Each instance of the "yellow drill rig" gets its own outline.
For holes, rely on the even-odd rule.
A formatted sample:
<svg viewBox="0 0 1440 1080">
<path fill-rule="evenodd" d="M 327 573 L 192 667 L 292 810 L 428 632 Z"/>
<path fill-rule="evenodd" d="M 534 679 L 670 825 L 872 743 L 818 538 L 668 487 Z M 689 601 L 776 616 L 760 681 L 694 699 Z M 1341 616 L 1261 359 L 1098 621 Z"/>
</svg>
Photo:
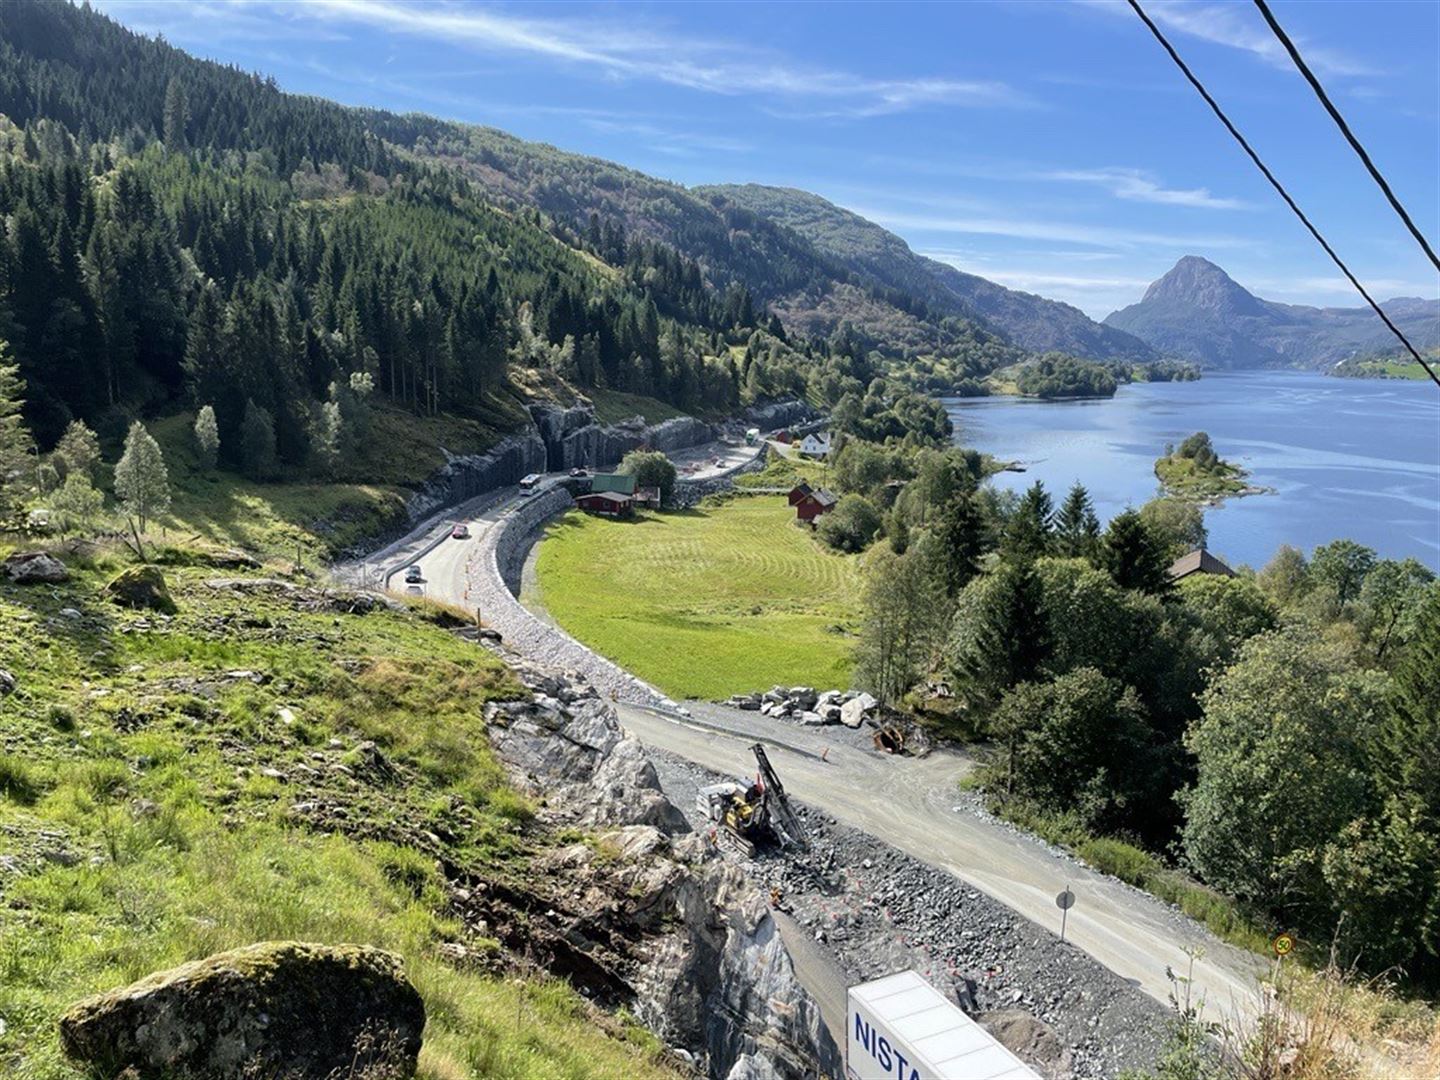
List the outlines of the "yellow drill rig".
<svg viewBox="0 0 1440 1080">
<path fill-rule="evenodd" d="M 752 857 L 759 843 L 771 837 L 782 847 L 808 847 L 802 824 L 790 806 L 782 784 L 769 761 L 763 745 L 756 743 L 751 748 L 757 762 L 757 775 L 752 783 L 725 782 L 701 788 L 697 800 L 698 809 L 715 825 L 714 837 L 721 848 L 746 858 Z"/>
</svg>

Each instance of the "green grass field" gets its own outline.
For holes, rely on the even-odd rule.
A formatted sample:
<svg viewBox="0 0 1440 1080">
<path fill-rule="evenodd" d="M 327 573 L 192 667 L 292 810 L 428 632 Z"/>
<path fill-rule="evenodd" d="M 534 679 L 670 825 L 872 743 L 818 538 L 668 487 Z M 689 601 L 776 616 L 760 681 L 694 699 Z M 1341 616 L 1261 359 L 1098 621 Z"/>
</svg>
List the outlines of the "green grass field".
<svg viewBox="0 0 1440 1080">
<path fill-rule="evenodd" d="M 573 512 L 553 525 L 540 548 L 537 565 L 539 599 L 560 626 L 614 661 L 676 697 L 714 699 L 775 684 L 849 687 L 851 655 L 859 613 L 860 576 L 854 558 L 829 552 L 809 532 L 793 526 L 793 513 L 780 496 L 739 498 L 682 512 L 639 515 L 633 522 L 613 522 Z"/>
</svg>

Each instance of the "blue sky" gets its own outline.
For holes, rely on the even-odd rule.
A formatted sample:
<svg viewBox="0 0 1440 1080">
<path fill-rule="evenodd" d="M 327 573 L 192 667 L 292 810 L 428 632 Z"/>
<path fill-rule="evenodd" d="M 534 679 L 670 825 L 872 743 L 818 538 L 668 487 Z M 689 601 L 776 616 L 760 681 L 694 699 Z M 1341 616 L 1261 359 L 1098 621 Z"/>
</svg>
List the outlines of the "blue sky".
<svg viewBox="0 0 1440 1080">
<path fill-rule="evenodd" d="M 97 5 L 129 25 L 205 56 L 274 75 L 287 91 L 501 127 L 514 134 L 603 157 L 686 184 L 750 181 L 810 189 L 893 229 L 916 250 L 1011 286 L 1070 301 L 1097 318 L 1134 300 L 1182 254 L 1206 255 L 1260 295 L 1286 302 L 1352 306 L 1360 303 L 1121 1 L 936 3 L 510 4 L 337 0 L 315 2 L 103 0 Z M 1378 296 L 1439 296 L 1436 276 L 1248 2 L 1153 0 L 1145 6 L 1356 272 Z M 1428 2 L 1281 2 L 1272 6 L 1432 242 L 1440 231 L 1440 4 Z"/>
</svg>

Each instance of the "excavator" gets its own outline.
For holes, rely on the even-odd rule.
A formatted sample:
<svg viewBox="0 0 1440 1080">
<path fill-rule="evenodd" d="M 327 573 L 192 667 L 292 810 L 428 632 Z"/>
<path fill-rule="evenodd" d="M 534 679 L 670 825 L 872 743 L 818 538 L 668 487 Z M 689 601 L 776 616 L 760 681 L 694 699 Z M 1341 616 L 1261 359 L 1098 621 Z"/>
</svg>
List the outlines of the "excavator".
<svg viewBox="0 0 1440 1080">
<path fill-rule="evenodd" d="M 745 858 L 753 857 L 759 843 L 771 837 L 782 847 L 808 848 L 808 842 L 803 826 L 790 805 L 780 780 L 769 760 L 763 745 L 758 742 L 750 747 L 758 765 L 755 781 L 747 784 L 728 782 L 703 787 L 697 795 L 697 807 L 715 826 L 715 838 L 720 848 Z"/>
</svg>

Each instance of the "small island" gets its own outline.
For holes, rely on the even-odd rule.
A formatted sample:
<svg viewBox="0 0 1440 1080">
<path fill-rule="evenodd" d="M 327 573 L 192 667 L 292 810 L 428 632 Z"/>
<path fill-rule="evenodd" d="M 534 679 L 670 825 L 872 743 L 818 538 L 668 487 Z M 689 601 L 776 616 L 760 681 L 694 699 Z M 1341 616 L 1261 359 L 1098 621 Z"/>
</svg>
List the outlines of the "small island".
<svg viewBox="0 0 1440 1080">
<path fill-rule="evenodd" d="M 1160 481 L 1166 497 L 1217 505 L 1225 498 L 1264 493 L 1267 489 L 1249 484 L 1246 470 L 1219 457 L 1208 434 L 1202 431 L 1189 436 L 1177 447 L 1167 445 L 1165 455 L 1157 459 L 1154 472 Z"/>
<path fill-rule="evenodd" d="M 1096 361 L 1052 351 L 1031 358 L 1021 363 L 998 369 L 989 376 L 984 385 L 984 393 L 1006 394 L 1044 399 L 1112 398 L 1120 385 L 1139 382 L 1192 381 L 1200 377 L 1199 369 L 1192 365 L 1170 360 L 1158 360 L 1144 363 L 1119 360 Z"/>
</svg>

